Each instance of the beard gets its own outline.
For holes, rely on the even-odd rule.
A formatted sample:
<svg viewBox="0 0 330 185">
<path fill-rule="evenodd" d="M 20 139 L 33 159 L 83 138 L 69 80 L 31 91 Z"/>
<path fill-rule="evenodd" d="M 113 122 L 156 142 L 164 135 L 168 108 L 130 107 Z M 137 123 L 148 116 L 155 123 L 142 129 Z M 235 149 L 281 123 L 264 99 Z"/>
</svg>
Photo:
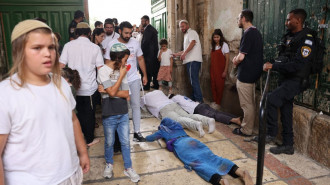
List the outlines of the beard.
<svg viewBox="0 0 330 185">
<path fill-rule="evenodd" d="M 107 30 L 106 35 L 109 36 L 113 34 L 113 30 L 112 32 L 108 31 Z"/>
<path fill-rule="evenodd" d="M 240 22 L 238 25 L 239 28 L 243 28 L 243 26 Z"/>
<path fill-rule="evenodd" d="M 128 42 L 130 39 L 130 37 L 124 37 L 121 33 L 120 36 L 125 42 Z"/>
</svg>

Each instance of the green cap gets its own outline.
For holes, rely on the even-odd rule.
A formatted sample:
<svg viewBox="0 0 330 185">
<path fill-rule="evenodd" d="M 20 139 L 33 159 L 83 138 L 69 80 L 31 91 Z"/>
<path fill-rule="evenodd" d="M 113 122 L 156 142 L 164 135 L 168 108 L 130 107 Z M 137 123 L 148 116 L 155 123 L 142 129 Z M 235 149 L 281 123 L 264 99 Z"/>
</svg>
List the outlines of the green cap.
<svg viewBox="0 0 330 185">
<path fill-rule="evenodd" d="M 121 52 L 128 49 L 127 46 L 123 45 L 125 44 L 119 43 L 117 43 L 113 45 L 112 46 L 110 50 L 110 52 Z"/>
</svg>

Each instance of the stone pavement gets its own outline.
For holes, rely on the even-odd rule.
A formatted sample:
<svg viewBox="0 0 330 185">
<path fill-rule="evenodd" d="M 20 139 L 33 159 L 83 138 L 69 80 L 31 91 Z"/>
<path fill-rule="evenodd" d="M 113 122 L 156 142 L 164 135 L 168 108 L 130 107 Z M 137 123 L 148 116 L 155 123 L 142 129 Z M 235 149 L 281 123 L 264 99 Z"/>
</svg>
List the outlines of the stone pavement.
<svg viewBox="0 0 330 185">
<path fill-rule="evenodd" d="M 110 179 L 105 179 L 102 177 L 105 163 L 104 156 L 104 139 L 103 128 L 100 123 L 100 127 L 96 129 L 96 136 L 101 139 L 101 143 L 89 148 L 89 153 L 91 161 L 91 168 L 90 172 L 84 175 L 84 184 L 95 185 L 104 185 L 108 184 L 117 185 L 128 185 L 132 184 L 145 185 L 183 185 L 187 184 L 194 185 L 205 185 L 210 184 L 198 176 L 194 171 L 188 172 L 183 166 L 179 159 L 176 158 L 173 153 L 169 152 L 166 148 L 165 142 L 161 140 L 149 143 L 140 143 L 132 141 L 133 135 L 131 133 L 131 156 L 134 170 L 140 175 L 141 179 L 138 183 L 131 182 L 129 178 L 125 176 L 123 172 L 124 168 L 121 153 L 114 156 L 114 176 Z M 274 155 L 269 153 L 269 147 L 267 144 L 266 149 L 263 182 L 268 185 L 308 185 L 312 184 L 323 185 L 329 184 L 330 180 L 330 170 L 322 166 L 310 159 L 297 153 L 293 155 Z M 193 132 L 186 130 L 187 134 L 205 143 L 215 154 L 231 160 L 241 168 L 248 170 L 252 177 L 254 182 L 256 181 L 256 165 L 257 143 L 252 143 L 244 142 L 242 137 L 234 135 L 230 132 L 236 126 L 232 125 L 228 126 L 216 121 L 216 131 L 212 134 L 206 134 L 203 138 L 199 138 L 197 132 Z M 157 130 L 160 120 L 153 118 L 146 118 L 141 120 L 141 133 L 146 136 Z M 243 185 L 241 179 L 234 179 L 228 175 L 223 177 L 229 179 L 230 184 Z M 102 122 L 99 114 L 98 119 L 98 123 Z M 132 120 L 130 123 L 132 131 Z"/>
</svg>

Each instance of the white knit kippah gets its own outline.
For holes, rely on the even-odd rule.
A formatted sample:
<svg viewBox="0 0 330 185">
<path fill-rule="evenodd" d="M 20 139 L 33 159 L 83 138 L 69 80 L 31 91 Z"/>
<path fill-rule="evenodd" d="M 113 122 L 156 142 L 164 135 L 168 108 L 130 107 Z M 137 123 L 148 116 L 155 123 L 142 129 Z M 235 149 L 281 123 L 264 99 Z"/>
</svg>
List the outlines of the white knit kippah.
<svg viewBox="0 0 330 185">
<path fill-rule="evenodd" d="M 36 29 L 41 28 L 46 28 L 50 30 L 52 30 L 48 25 L 42 22 L 37 20 L 33 20 L 29 19 L 30 20 L 25 20 L 18 23 L 14 28 L 11 35 L 11 42 L 12 42 L 24 34 Z"/>
</svg>

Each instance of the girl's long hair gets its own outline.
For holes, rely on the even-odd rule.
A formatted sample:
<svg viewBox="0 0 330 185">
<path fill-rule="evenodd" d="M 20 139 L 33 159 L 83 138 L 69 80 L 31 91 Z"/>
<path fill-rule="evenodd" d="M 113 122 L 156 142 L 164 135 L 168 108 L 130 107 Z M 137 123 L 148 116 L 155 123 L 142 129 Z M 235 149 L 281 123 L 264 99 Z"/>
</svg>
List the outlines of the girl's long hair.
<svg viewBox="0 0 330 185">
<path fill-rule="evenodd" d="M 67 67 L 66 67 L 62 69 L 62 74 L 63 78 L 68 79 L 69 83 L 71 83 L 73 87 L 77 90 L 80 88 L 81 84 L 80 76 L 78 71 L 76 70 L 72 70 L 71 68 Z"/>
<path fill-rule="evenodd" d="M 102 28 L 96 28 L 93 30 L 92 37 L 92 42 L 95 43 L 95 36 L 99 36 L 100 34 L 105 33 L 104 29 Z M 102 43 L 97 43 L 100 44 Z"/>
<path fill-rule="evenodd" d="M 222 48 L 224 42 L 227 43 L 228 43 L 228 42 L 223 35 L 222 31 L 220 30 L 222 29 L 215 29 L 212 35 L 211 39 L 212 51 L 214 51 L 216 46 L 216 44 L 214 40 L 213 39 L 214 35 L 219 35 L 220 37 L 220 41 L 219 43 Z"/>
<path fill-rule="evenodd" d="M 25 65 L 25 49 L 29 36 L 29 34 L 33 32 L 36 33 L 50 34 L 54 40 L 55 44 L 56 53 L 55 62 L 52 69 L 52 75 L 51 79 L 57 88 L 61 91 L 61 75 L 59 61 L 58 44 L 56 39 L 54 35 L 50 29 L 44 28 L 39 28 L 24 34 L 12 42 L 12 53 L 13 65 L 9 72 L 9 78 L 12 85 L 13 86 L 14 84 L 21 88 L 22 87 L 26 84 L 26 75 L 24 71 Z M 19 81 L 15 80 L 12 78 L 15 73 L 17 73 L 17 74 Z"/>
</svg>

